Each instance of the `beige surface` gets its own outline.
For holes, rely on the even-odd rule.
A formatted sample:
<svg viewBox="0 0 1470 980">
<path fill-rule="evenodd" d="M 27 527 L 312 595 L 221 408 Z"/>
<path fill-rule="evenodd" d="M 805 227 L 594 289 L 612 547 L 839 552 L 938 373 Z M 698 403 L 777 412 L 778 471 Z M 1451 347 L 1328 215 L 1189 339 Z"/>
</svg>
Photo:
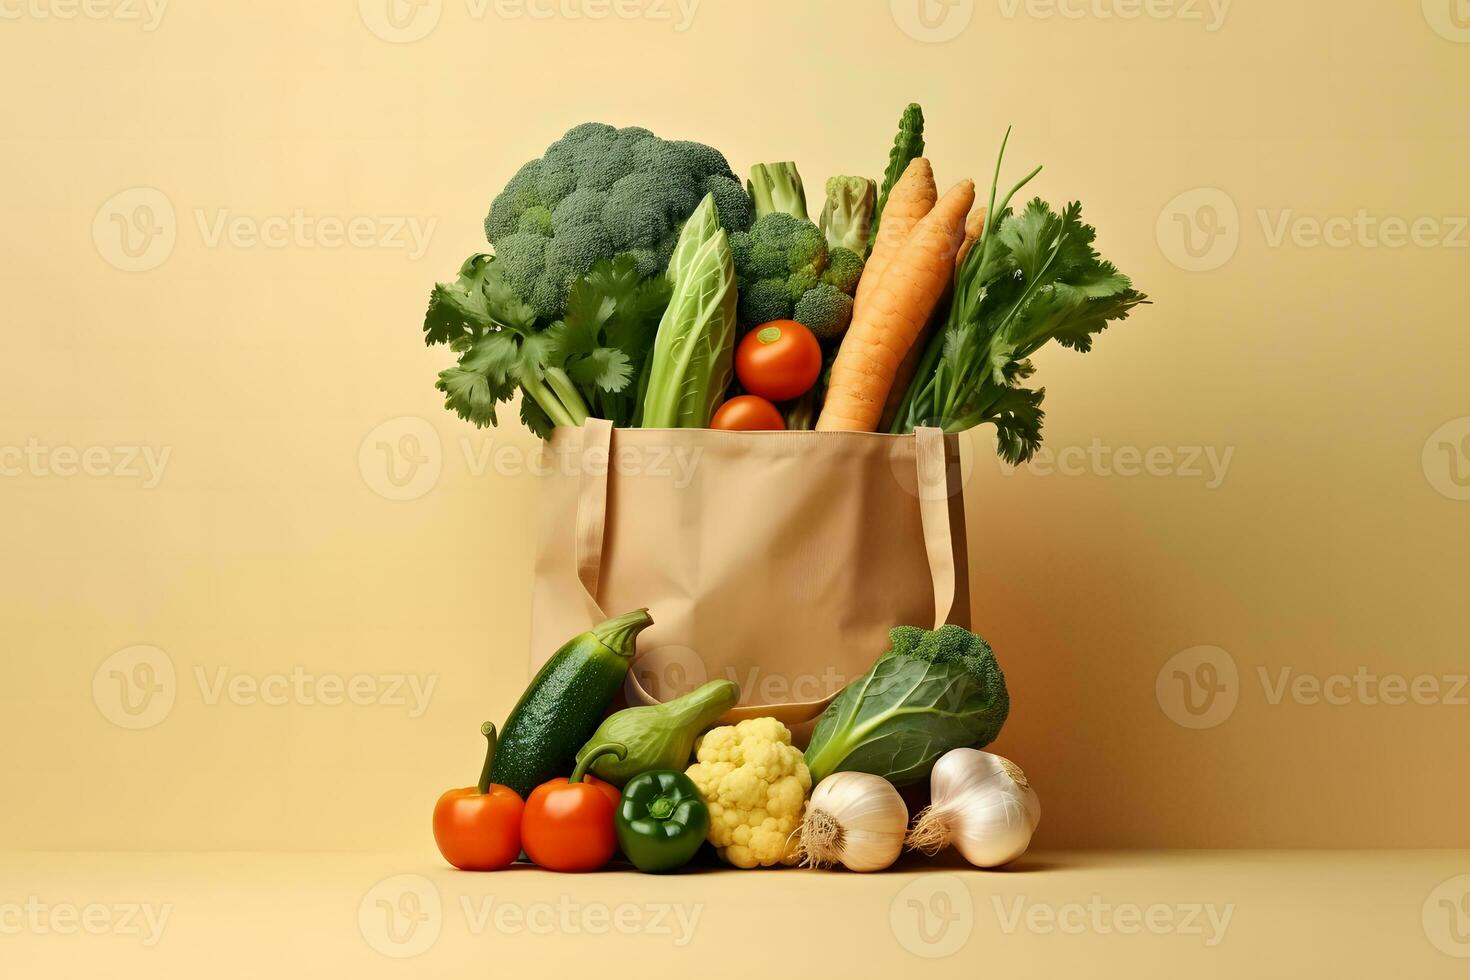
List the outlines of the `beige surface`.
<svg viewBox="0 0 1470 980">
<path fill-rule="evenodd" d="M 621 872 L 567 877 L 527 868 L 485 875 L 454 872 L 426 855 L 194 855 L 0 856 L 0 964 L 7 976 L 126 977 L 440 976 L 448 969 L 469 976 L 833 976 L 1200 978 L 1463 977 L 1470 950 L 1470 911 L 1455 907 L 1470 893 L 1470 852 L 1201 852 L 1057 853 L 1035 854 L 1013 872 L 987 873 L 956 867 L 865 876 L 818 872 L 722 872 L 661 878 Z"/>
<path fill-rule="evenodd" d="M 718 144 L 741 172 L 758 160 L 797 159 L 813 188 L 830 172 L 877 172 L 903 102 L 925 103 L 940 182 L 988 172 L 1004 125 L 1015 124 L 1008 175 L 1044 162 L 1037 193 L 1083 200 L 1103 250 L 1156 299 L 1084 358 L 1053 350 L 1039 360 L 1057 463 L 1006 476 L 974 434 L 973 613 L 1009 669 L 1016 712 L 1001 742 L 1041 787 L 1041 846 L 1466 846 L 1466 644 L 1470 343 L 1464 303 L 1470 49 L 1447 1 L 1391 3 L 1150 4 L 1140 17 L 1100 16 L 1129 4 L 981 2 L 930 6 L 927 27 L 915 4 L 710 0 L 674 19 L 533 17 L 525 6 L 429 0 L 390 27 L 378 1 L 168 3 L 154 29 L 124 16 L 142 5 L 4 4 L 0 74 L 6 84 L 0 154 L 0 442 L 8 475 L 0 480 L 0 737 L 0 838 L 10 848 L 393 850 L 423 845 L 432 798 L 476 772 L 479 722 L 504 716 L 524 681 L 535 498 L 524 432 L 474 433 L 441 411 L 431 380 L 446 359 L 417 338 L 428 286 L 479 246 L 482 211 L 515 168 L 572 123 L 595 117 Z M 292 917 L 262 870 L 242 908 L 308 956 L 314 929 L 352 930 L 352 903 L 376 869 L 350 865 L 317 901 L 336 919 Z M 1322 954 L 1350 963 L 1373 934 L 1327 875 L 1309 886 Z M 1224 689 L 1198 719 L 1183 709 L 1181 682 L 1208 661 Z M 1397 246 L 1340 220 L 1359 214 L 1420 224 L 1420 243 Z M 151 666 L 157 693 L 141 717 L 126 712 L 119 684 Z M 1421 881 L 1404 882 L 1398 901 L 1411 950 Z M 1327 685 L 1333 701 L 1277 688 L 1281 674 Z M 270 946 L 235 943 L 225 954 L 271 966 Z M 1269 911 L 1256 920 L 1266 935 L 1299 942 Z M 161 865 L 200 873 L 221 858 Z M 1033 940 L 1063 958 L 1085 947 Z M 1423 676 L 1422 704 L 1401 689 Z M 1346 247 L 1312 243 L 1322 227 Z"/>
</svg>

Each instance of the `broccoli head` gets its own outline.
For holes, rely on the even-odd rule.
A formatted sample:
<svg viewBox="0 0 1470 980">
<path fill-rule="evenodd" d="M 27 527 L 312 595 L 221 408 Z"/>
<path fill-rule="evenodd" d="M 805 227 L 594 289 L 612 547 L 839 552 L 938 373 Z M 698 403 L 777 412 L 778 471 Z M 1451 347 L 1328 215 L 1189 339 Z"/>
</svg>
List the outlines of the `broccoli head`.
<svg viewBox="0 0 1470 980">
<path fill-rule="evenodd" d="M 695 142 L 662 140 L 644 128 L 618 128 L 594 122 L 573 127 L 538 159 L 525 163 L 495 199 L 485 220 L 485 233 L 501 263 L 505 281 L 546 321 L 561 318 L 569 287 L 599 260 L 627 254 L 633 258 L 641 275 L 648 277 L 664 271 L 682 225 L 707 193 L 713 195 L 722 226 L 731 233 L 748 230 L 754 217 L 752 203 L 722 153 Z"/>
<path fill-rule="evenodd" d="M 829 249 L 827 266 L 822 275 L 822 281 L 849 295 L 854 295 L 864 268 L 864 260 L 855 252 L 844 247 L 834 247 Z"/>
<path fill-rule="evenodd" d="M 848 248 L 829 249 L 824 235 L 814 222 L 777 210 L 757 218 L 750 231 L 732 234 L 730 238 L 740 295 L 739 318 L 743 330 L 778 319 L 795 319 L 809 327 L 822 340 L 839 338 L 851 321 L 852 299 L 863 265 L 862 259 Z"/>
<path fill-rule="evenodd" d="M 844 334 L 851 322 L 853 307 L 853 297 L 824 282 L 819 283 L 800 297 L 795 304 L 792 318 L 806 326 L 820 341 L 835 341 Z"/>
</svg>

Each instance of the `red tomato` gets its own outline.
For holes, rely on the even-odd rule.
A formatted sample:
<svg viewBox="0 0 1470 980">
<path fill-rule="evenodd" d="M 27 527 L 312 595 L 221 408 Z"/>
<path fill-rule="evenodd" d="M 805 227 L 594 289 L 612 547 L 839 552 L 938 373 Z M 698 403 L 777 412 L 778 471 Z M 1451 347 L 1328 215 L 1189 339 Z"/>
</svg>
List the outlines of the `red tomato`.
<svg viewBox="0 0 1470 980">
<path fill-rule="evenodd" d="M 582 758 L 570 778 L 560 777 L 542 784 L 532 791 L 525 804 L 521 826 L 521 841 L 527 855 L 538 865 L 549 870 L 568 872 L 594 871 L 606 864 L 617 850 L 614 818 L 621 796 L 617 787 L 586 774 L 590 764 L 602 755 L 612 753 L 622 760 L 627 750 L 620 744 L 610 743 L 596 748 Z"/>
<path fill-rule="evenodd" d="M 449 790 L 440 797 L 433 812 L 433 833 L 440 850 L 448 862 L 461 870 L 474 871 L 492 871 L 507 867 L 515 861 L 521 850 L 520 830 L 524 807 L 521 798 L 510 788 L 496 784 L 483 793 L 477 786 Z"/>
<path fill-rule="evenodd" d="M 735 355 L 735 370 L 742 386 L 749 392 L 777 402 L 797 398 L 809 390 L 817 380 L 822 368 L 822 354 L 819 342 L 805 326 L 793 320 L 771 321 L 751 331 L 740 342 Z"/>
<path fill-rule="evenodd" d="M 490 783 L 490 774 L 497 744 L 495 725 L 487 722 L 480 728 L 488 743 L 480 783 L 475 786 L 448 790 L 437 801 L 433 814 L 433 833 L 442 855 L 457 868 L 470 871 L 492 871 L 506 867 L 515 861 L 521 850 L 521 829 L 524 807 L 519 794 L 506 786 Z"/>
<path fill-rule="evenodd" d="M 715 413 L 711 423 L 711 428 L 727 430 L 784 430 L 786 426 L 780 411 L 767 399 L 754 395 L 742 395 L 730 399 L 723 403 Z"/>
</svg>

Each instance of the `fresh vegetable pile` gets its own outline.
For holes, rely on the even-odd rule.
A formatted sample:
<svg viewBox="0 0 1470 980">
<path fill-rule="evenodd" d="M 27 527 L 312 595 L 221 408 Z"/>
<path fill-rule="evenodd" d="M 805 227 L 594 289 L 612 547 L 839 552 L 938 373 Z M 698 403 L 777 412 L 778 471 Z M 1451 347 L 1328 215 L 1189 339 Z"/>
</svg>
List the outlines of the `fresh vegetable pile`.
<svg viewBox="0 0 1470 980">
<path fill-rule="evenodd" d="M 646 130 L 589 123 L 575 127 L 518 171 L 491 205 L 484 227 L 493 251 L 470 256 L 454 280 L 434 286 L 423 328 L 427 343 L 448 345 L 458 361 L 438 377 L 448 407 L 476 425 L 497 425 L 502 405 L 518 400 L 520 420 L 540 437 L 596 417 L 624 427 L 908 433 L 921 426 L 955 432 L 990 423 L 1002 457 L 1015 464 L 1030 459 L 1041 443 L 1043 389 L 1031 387 L 1033 354 L 1050 342 L 1085 353 L 1097 334 L 1147 299 L 1099 255 L 1076 202 L 1056 210 L 1040 199 L 1011 208 L 1039 167 L 999 194 L 1005 139 L 982 202 L 969 178 L 941 190 L 925 150 L 924 114 L 912 104 L 903 112 L 881 176 L 839 175 L 827 178 L 815 221 L 799 168 L 791 160 L 757 164 L 743 183 L 720 152 L 698 143 L 662 140 Z M 1007 720 L 1011 700 L 996 656 L 984 639 L 958 626 L 895 626 L 867 672 L 840 691 L 818 718 L 804 752 L 780 719 L 760 716 L 722 725 L 741 698 L 734 680 L 716 679 L 670 702 L 613 711 L 650 613 L 638 608 L 568 640 L 538 671 L 500 729 L 485 723 L 486 757 L 478 784 L 444 793 L 434 811 L 433 832 L 445 860 L 465 870 L 496 871 L 523 856 L 550 871 L 593 872 L 621 856 L 640 872 L 672 873 L 700 857 L 741 868 L 800 865 L 866 872 L 889 868 L 905 850 L 933 854 L 949 846 L 978 868 L 1004 865 L 1025 852 L 1041 814 L 1036 792 L 1018 766 L 985 751 Z M 932 803 L 911 819 L 902 789 L 927 783 Z"/>
<path fill-rule="evenodd" d="M 1024 774 L 1010 761 L 981 751 L 1001 730 L 1009 703 L 1003 676 L 986 641 L 955 625 L 931 631 L 903 625 L 890 631 L 891 646 L 868 673 L 843 689 L 819 719 L 811 743 L 803 754 L 782 722 L 767 716 L 711 728 L 740 698 L 736 683 L 720 678 L 668 703 L 624 709 L 605 716 L 627 672 L 639 632 L 653 623 L 645 608 L 608 620 L 564 644 L 533 678 L 506 722 L 502 737 L 488 721 L 481 727 L 489 745 L 478 785 L 444 792 L 433 811 L 434 836 L 445 859 L 462 870 L 491 871 L 509 867 L 521 853 L 548 871 L 581 872 L 603 869 L 620 852 L 634 868 L 651 873 L 677 872 L 707 847 L 713 858 L 738 868 L 801 865 L 875 872 L 891 866 L 905 849 L 932 855 L 950 845 L 977 867 L 997 867 L 1024 853 L 1040 815 L 1039 803 Z M 910 826 L 908 808 L 896 787 L 930 779 L 932 802 Z"/>
<path fill-rule="evenodd" d="M 434 286 L 423 326 L 426 343 L 447 345 L 458 359 L 437 381 L 448 408 L 478 426 L 499 424 L 498 407 L 519 397 L 520 420 L 540 437 L 597 416 L 623 427 L 834 430 L 903 433 L 928 425 L 955 432 L 988 423 L 996 427 L 999 454 L 1012 463 L 1028 460 L 1041 443 L 1043 389 L 1030 387 L 1031 355 L 1050 341 L 1086 353 L 1097 334 L 1147 298 L 1098 253 L 1076 202 L 1057 211 L 1038 198 L 1013 212 L 1011 202 L 1039 166 L 997 200 L 1001 158 L 981 206 L 968 178 L 941 194 L 925 150 L 924 117 L 917 104 L 904 109 L 881 179 L 843 174 L 827 179 L 816 222 L 795 162 L 757 163 L 743 185 L 720 152 L 702 144 L 661 139 L 646 130 L 587 123 L 575 127 L 518 171 L 489 207 L 484 232 L 494 251 L 470 256 L 454 280 Z"/>
</svg>

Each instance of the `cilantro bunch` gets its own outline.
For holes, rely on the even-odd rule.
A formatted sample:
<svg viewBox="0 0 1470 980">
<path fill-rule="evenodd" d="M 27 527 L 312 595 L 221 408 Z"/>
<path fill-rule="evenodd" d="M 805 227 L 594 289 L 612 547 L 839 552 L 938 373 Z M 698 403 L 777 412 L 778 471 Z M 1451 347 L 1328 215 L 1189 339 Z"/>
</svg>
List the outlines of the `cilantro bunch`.
<svg viewBox="0 0 1470 980">
<path fill-rule="evenodd" d="M 956 433 L 987 422 L 997 426 L 999 455 L 1014 465 L 1029 460 L 1041 443 L 1044 389 L 1024 386 L 1035 370 L 1029 356 L 1050 341 L 1083 353 L 1091 349 L 1094 336 L 1148 298 L 1132 288 L 1131 280 L 1093 250 L 1095 230 L 1082 221 L 1080 203 L 1069 203 L 1060 214 L 1038 197 L 1016 215 L 1009 208 L 1010 199 L 1040 171 L 1039 167 L 1012 188 L 997 211 L 995 199 L 1000 164 L 998 160 L 989 200 L 989 221 L 982 239 L 957 270 L 952 300 L 941 329 L 932 336 L 890 431 L 901 433 L 925 424 Z"/>
<path fill-rule="evenodd" d="M 445 394 L 445 406 L 479 427 L 498 425 L 496 406 L 522 392 L 520 416 L 526 427 L 546 439 L 556 425 L 579 426 L 590 416 L 609 419 L 621 427 L 635 424 L 640 392 L 659 321 L 669 301 L 670 286 L 665 275 L 642 276 L 634 257 L 626 255 L 600 260 L 571 284 L 560 319 L 548 323 L 503 279 L 503 267 L 492 254 L 476 254 L 464 263 L 456 280 L 434 286 L 423 327 L 426 344 L 445 344 L 459 355 L 457 365 L 442 372 L 436 385 Z"/>
</svg>

